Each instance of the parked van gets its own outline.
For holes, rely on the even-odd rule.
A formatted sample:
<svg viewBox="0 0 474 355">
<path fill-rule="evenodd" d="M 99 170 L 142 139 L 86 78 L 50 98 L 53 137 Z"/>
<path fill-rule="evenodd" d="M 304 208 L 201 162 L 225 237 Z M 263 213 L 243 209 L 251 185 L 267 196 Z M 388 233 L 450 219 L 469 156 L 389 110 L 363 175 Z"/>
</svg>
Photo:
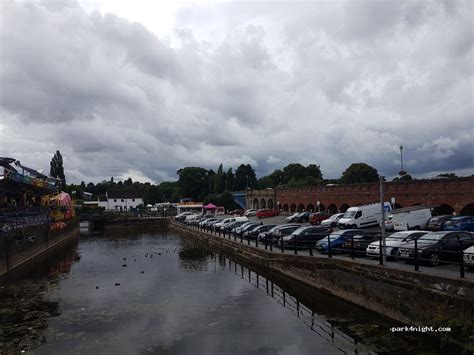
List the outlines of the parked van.
<svg viewBox="0 0 474 355">
<path fill-rule="evenodd" d="M 362 205 L 360 206 L 350 207 L 338 221 L 339 228 L 343 229 L 345 228 L 349 228 L 353 229 L 379 225 L 381 223 L 382 217 L 381 208 L 379 203 L 374 203 L 372 204 Z M 385 201 L 384 205 L 385 213 L 392 211 L 391 203 Z"/>
<path fill-rule="evenodd" d="M 413 229 L 424 229 L 427 223 L 430 219 L 432 217 L 431 208 L 426 206 L 412 206 L 414 207 L 403 208 L 392 211 L 393 219 L 392 217 L 393 229 L 396 231 L 401 231 Z"/>
</svg>

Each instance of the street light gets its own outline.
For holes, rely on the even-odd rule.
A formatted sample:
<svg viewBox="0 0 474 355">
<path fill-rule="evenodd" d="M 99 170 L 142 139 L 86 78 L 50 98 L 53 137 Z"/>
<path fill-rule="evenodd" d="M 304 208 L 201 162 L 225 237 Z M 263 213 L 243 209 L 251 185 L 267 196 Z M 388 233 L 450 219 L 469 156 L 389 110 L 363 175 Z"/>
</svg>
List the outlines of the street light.
<svg viewBox="0 0 474 355">
<path fill-rule="evenodd" d="M 403 168 L 403 149 L 404 149 L 402 145 L 401 144 L 399 148 L 400 152 L 401 166 L 401 170 L 399 171 L 399 175 L 402 176 L 406 175 L 407 173 Z"/>
</svg>

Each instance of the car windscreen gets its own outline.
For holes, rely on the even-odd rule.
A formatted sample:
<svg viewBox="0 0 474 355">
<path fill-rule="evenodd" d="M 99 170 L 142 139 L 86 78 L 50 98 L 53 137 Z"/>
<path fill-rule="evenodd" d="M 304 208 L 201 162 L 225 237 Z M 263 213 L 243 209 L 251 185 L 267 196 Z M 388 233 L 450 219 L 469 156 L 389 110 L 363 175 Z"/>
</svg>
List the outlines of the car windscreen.
<svg viewBox="0 0 474 355">
<path fill-rule="evenodd" d="M 346 211 L 342 218 L 351 218 L 355 216 L 356 212 L 357 211 Z"/>
<path fill-rule="evenodd" d="M 437 241 L 441 240 L 447 233 L 429 233 L 427 234 L 422 236 L 417 240 L 421 242 Z"/>
<path fill-rule="evenodd" d="M 304 233 L 308 228 L 306 227 L 302 227 L 297 229 L 291 234 L 298 236 Z"/>
</svg>

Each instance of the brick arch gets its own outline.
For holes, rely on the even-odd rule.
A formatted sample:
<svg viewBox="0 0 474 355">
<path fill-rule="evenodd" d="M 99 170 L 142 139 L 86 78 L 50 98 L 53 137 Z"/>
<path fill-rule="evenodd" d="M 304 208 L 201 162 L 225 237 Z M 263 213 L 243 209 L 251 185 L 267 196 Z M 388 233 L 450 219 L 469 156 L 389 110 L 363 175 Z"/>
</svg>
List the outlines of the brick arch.
<svg viewBox="0 0 474 355">
<path fill-rule="evenodd" d="M 341 213 L 344 213 L 350 206 L 347 204 L 345 203 L 341 205 L 339 209 Z"/>
<path fill-rule="evenodd" d="M 300 203 L 297 208 L 297 211 L 300 212 L 304 211 L 305 209 L 305 208 L 304 204 Z"/>
<path fill-rule="evenodd" d="M 332 214 L 336 214 L 338 211 L 337 206 L 335 204 L 331 203 L 332 204 L 329 204 L 327 209 L 328 213 L 332 215 Z"/>
<path fill-rule="evenodd" d="M 310 203 L 310 204 L 307 205 L 307 210 L 310 212 L 314 212 L 315 210 L 315 209 L 314 205 Z"/>
<path fill-rule="evenodd" d="M 320 212 L 324 212 L 326 209 L 325 210 L 325 205 L 321 203 L 320 202 L 319 208 L 316 209 L 320 211 Z"/>
<path fill-rule="evenodd" d="M 290 212 L 293 213 L 295 212 L 297 207 L 296 208 L 296 204 L 292 203 L 290 206 Z"/>
<path fill-rule="evenodd" d="M 273 209 L 274 208 L 273 201 L 272 199 L 269 199 L 267 203 L 267 205 L 269 209 Z"/>
<path fill-rule="evenodd" d="M 283 206 L 283 212 L 288 213 L 289 212 L 289 208 L 288 204 L 285 203 Z"/>
<path fill-rule="evenodd" d="M 471 203 L 466 205 L 461 209 L 460 214 L 461 215 L 474 216 L 474 203 Z"/>
<path fill-rule="evenodd" d="M 260 205 L 262 209 L 265 209 L 266 207 L 266 202 L 264 198 L 262 198 L 260 202 Z"/>
<path fill-rule="evenodd" d="M 259 208 L 259 203 L 257 198 L 254 198 L 253 201 L 252 205 L 253 209 L 254 209 L 258 210 Z"/>
<path fill-rule="evenodd" d="M 448 204 L 444 203 L 443 203 L 438 206 L 434 208 L 433 213 L 435 215 L 451 215 L 455 211 L 453 207 Z"/>
</svg>

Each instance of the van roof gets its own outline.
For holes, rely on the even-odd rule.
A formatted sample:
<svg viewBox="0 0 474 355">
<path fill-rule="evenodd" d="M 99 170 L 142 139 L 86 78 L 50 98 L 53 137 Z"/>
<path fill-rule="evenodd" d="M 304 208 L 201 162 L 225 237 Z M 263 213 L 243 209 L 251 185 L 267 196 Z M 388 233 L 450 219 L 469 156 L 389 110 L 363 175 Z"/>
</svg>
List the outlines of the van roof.
<svg viewBox="0 0 474 355">
<path fill-rule="evenodd" d="M 427 209 L 431 210 L 437 207 L 437 205 L 416 205 L 418 206 L 413 206 L 402 208 L 396 209 L 394 209 L 390 212 L 393 214 L 409 212 Z"/>
</svg>

